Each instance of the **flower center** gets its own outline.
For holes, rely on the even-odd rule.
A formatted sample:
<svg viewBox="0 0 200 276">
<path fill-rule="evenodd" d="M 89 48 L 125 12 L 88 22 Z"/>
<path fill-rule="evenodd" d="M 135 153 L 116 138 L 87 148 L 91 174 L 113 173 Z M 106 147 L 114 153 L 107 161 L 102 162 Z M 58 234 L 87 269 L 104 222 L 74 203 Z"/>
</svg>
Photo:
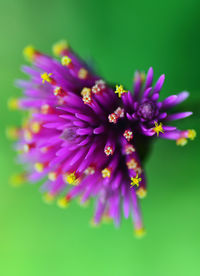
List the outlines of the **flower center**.
<svg viewBox="0 0 200 276">
<path fill-rule="evenodd" d="M 154 103 L 149 101 L 143 103 L 138 107 L 138 111 L 137 112 L 138 116 L 139 116 L 146 120 L 150 120 L 154 117 L 156 109 L 156 107 Z"/>
</svg>

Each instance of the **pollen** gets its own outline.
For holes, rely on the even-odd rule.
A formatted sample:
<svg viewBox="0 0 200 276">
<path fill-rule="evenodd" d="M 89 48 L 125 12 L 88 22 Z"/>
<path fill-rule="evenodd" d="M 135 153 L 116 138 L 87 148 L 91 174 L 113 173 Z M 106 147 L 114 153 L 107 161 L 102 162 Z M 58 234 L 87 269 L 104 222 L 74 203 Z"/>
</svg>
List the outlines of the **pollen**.
<svg viewBox="0 0 200 276">
<path fill-rule="evenodd" d="M 128 143 L 125 147 L 125 151 L 126 155 L 133 154 L 131 153 L 135 152 L 135 149 L 133 145 L 129 144 Z"/>
<path fill-rule="evenodd" d="M 23 149 L 25 153 L 27 153 L 36 146 L 35 145 L 34 143 L 29 143 L 31 144 L 24 144 Z"/>
<path fill-rule="evenodd" d="M 95 173 L 95 169 L 94 166 L 90 166 L 83 172 L 87 175 L 93 175 Z"/>
<path fill-rule="evenodd" d="M 57 172 L 52 172 L 48 173 L 48 179 L 52 181 L 55 181 L 56 180 L 58 175 Z"/>
<path fill-rule="evenodd" d="M 110 178 L 111 174 L 111 170 L 108 168 L 106 168 L 102 170 L 102 177 L 104 178 L 108 178 L 106 177 Z"/>
<path fill-rule="evenodd" d="M 51 77 L 52 73 L 49 73 L 49 74 L 45 72 L 46 73 L 41 74 L 42 82 L 43 83 L 45 83 L 45 81 L 50 83 L 51 81 L 52 83 L 52 78 Z"/>
<path fill-rule="evenodd" d="M 8 139 L 13 140 L 17 140 L 19 138 L 20 132 L 19 128 L 15 127 L 7 127 L 6 130 L 6 135 Z"/>
<path fill-rule="evenodd" d="M 60 87 L 56 87 L 54 90 L 54 95 L 57 96 L 63 97 L 67 95 L 65 91 Z"/>
<path fill-rule="evenodd" d="M 179 146 L 185 146 L 188 142 L 186 138 L 184 137 L 182 137 L 176 140 L 176 145 Z"/>
<path fill-rule="evenodd" d="M 34 167 L 36 171 L 40 173 L 44 171 L 45 165 L 42 163 L 38 162 L 34 164 Z"/>
<path fill-rule="evenodd" d="M 83 97 L 86 96 L 91 96 L 91 89 L 86 87 L 84 87 L 81 92 L 81 94 Z"/>
<path fill-rule="evenodd" d="M 44 202 L 48 204 L 52 203 L 55 197 L 52 193 L 48 192 L 44 194 L 43 197 Z"/>
<path fill-rule="evenodd" d="M 126 163 L 129 170 L 130 169 L 135 169 L 137 166 L 137 161 L 136 163 L 135 159 L 132 159 Z"/>
<path fill-rule="evenodd" d="M 31 131 L 35 134 L 39 133 L 41 129 L 41 124 L 40 123 L 35 121 L 36 122 L 32 122 L 30 126 Z"/>
<path fill-rule="evenodd" d="M 135 237 L 140 238 L 142 238 L 146 233 L 145 229 L 142 227 L 140 228 L 136 228 L 134 231 L 134 233 Z"/>
<path fill-rule="evenodd" d="M 62 40 L 54 44 L 52 48 L 53 52 L 54 55 L 57 56 L 61 56 L 63 52 L 69 49 L 69 45 L 66 40 Z"/>
<path fill-rule="evenodd" d="M 58 199 L 57 203 L 60 208 L 65 208 L 69 206 L 69 199 L 68 201 L 66 197 L 64 197 L 59 199 Z"/>
<path fill-rule="evenodd" d="M 128 91 L 125 90 L 122 85 L 118 85 L 120 86 L 116 85 L 116 88 L 115 93 L 118 94 L 118 95 L 120 99 L 122 95 L 128 92 Z"/>
<path fill-rule="evenodd" d="M 9 110 L 15 110 L 19 109 L 19 100 L 16 98 L 10 98 L 8 101 L 8 106 Z"/>
<path fill-rule="evenodd" d="M 27 175 L 24 173 L 18 173 L 20 174 L 15 174 L 11 176 L 10 180 L 10 184 L 14 187 L 18 187 L 22 185 L 27 179 Z"/>
<path fill-rule="evenodd" d="M 36 52 L 35 48 L 33 46 L 29 45 L 30 46 L 25 47 L 23 51 L 23 54 L 26 59 L 27 60 L 31 62 L 34 61 L 35 56 Z"/>
<path fill-rule="evenodd" d="M 124 116 L 124 109 L 123 109 L 120 107 L 119 107 L 113 112 L 118 116 L 116 117 L 123 118 Z"/>
<path fill-rule="evenodd" d="M 139 187 L 141 188 L 137 189 L 136 193 L 139 198 L 141 199 L 146 197 L 147 193 L 146 189 L 143 187 Z"/>
<path fill-rule="evenodd" d="M 189 139 L 194 140 L 196 136 L 196 131 L 194 129 L 190 129 L 189 131 L 188 129 L 188 137 Z"/>
<path fill-rule="evenodd" d="M 104 150 L 104 152 L 107 156 L 112 155 L 113 155 L 114 152 L 113 147 L 109 146 L 106 146 Z"/>
<path fill-rule="evenodd" d="M 32 141 L 33 137 L 33 136 L 30 130 L 26 129 L 25 129 L 23 133 L 24 139 L 28 142 Z"/>
<path fill-rule="evenodd" d="M 155 127 L 153 128 L 154 132 L 158 135 L 156 136 L 159 136 L 159 133 L 164 133 L 163 126 L 162 128 L 162 123 L 158 124 L 159 123 L 155 121 L 155 123 L 154 121 Z"/>
<path fill-rule="evenodd" d="M 85 97 L 84 95 L 82 99 L 84 103 L 85 104 L 91 104 L 92 102 L 92 97 L 89 95 L 85 95 Z"/>
<path fill-rule="evenodd" d="M 142 180 L 142 178 L 139 178 L 137 173 L 136 177 L 131 177 L 131 185 L 132 187 L 136 186 L 139 187 L 139 184 Z"/>
<path fill-rule="evenodd" d="M 112 123 L 116 124 L 117 122 L 118 116 L 114 113 L 113 113 L 109 115 L 108 118 L 109 122 Z"/>
<path fill-rule="evenodd" d="M 71 185 L 76 185 L 77 180 L 75 174 L 75 172 L 74 172 L 70 174 L 66 174 L 65 177 L 66 182 Z"/>
<path fill-rule="evenodd" d="M 88 77 L 88 72 L 85 68 L 81 68 L 78 72 L 78 78 L 84 80 Z"/>
<path fill-rule="evenodd" d="M 72 65 L 72 61 L 71 58 L 67 57 L 69 56 L 64 56 L 63 58 L 62 56 L 61 63 L 63 66 L 67 66 L 67 67 L 71 65 Z"/>
<path fill-rule="evenodd" d="M 132 138 L 133 140 L 133 132 L 130 130 L 125 130 L 124 134 L 122 135 L 127 139 L 125 140 L 130 141 Z"/>
<path fill-rule="evenodd" d="M 44 114 L 49 114 L 51 111 L 51 107 L 47 104 L 43 104 L 41 107 L 41 113 Z"/>
</svg>

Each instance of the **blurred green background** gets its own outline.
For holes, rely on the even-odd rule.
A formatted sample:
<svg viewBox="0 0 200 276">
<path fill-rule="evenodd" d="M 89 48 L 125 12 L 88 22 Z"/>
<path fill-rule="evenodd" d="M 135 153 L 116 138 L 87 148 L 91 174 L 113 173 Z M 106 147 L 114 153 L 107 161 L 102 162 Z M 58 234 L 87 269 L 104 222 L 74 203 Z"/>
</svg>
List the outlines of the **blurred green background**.
<svg viewBox="0 0 200 276">
<path fill-rule="evenodd" d="M 1 124 L 0 151 L 0 276 L 68 275 L 101 276 L 160 275 L 165 276 L 182 275 L 200 275 L 199 259 L 200 255 L 200 207 L 199 154 L 200 146 L 199 137 L 184 148 L 177 147 L 173 141 L 157 141 L 146 166 L 148 179 L 148 197 L 141 203 L 148 235 L 144 239 L 138 240 L 133 237 L 132 221 L 123 220 L 120 229 L 115 229 L 113 225 L 104 225 L 93 230 L 88 223 L 92 215 L 92 206 L 82 210 L 76 203 L 66 210 L 61 210 L 55 205 L 49 206 L 43 203 L 39 191 L 39 185 L 25 185 L 15 190 L 8 182 L 9 176 L 20 169 L 13 161 L 15 156 L 10 142 L 6 140 L 4 133 L 7 125 L 19 124 L 21 114 L 7 112 L 7 99 L 12 96 L 17 96 L 22 94 L 13 84 L 15 79 L 24 77 L 19 68 L 24 62 L 21 52 L 24 47 L 30 43 L 42 51 L 51 53 L 51 45 L 58 40 L 67 38 L 71 45 L 82 57 L 94 60 L 98 71 L 109 81 L 121 83 L 131 88 L 134 69 L 146 70 L 153 65 L 157 78 L 162 72 L 166 73 L 166 81 L 162 93 L 162 97 L 185 89 L 191 92 L 190 107 L 192 102 L 200 103 L 199 65 L 200 61 L 200 0 L 135 1 L 103 0 L 99 1 L 89 0 L 80 1 L 70 0 L 44 1 L 12 0 L 0 0 L 0 25 L 1 41 L 0 46 L 1 86 L 0 117 Z M 198 105 L 197 103 L 195 116 L 178 124 L 182 128 L 199 128 Z"/>
</svg>

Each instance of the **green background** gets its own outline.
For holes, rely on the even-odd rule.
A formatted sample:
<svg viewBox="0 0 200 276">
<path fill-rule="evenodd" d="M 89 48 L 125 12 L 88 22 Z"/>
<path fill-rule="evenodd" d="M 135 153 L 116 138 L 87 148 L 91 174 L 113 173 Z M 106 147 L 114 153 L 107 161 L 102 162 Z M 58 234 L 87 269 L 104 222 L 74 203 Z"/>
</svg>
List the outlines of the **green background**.
<svg viewBox="0 0 200 276">
<path fill-rule="evenodd" d="M 192 102 L 196 103 L 196 115 L 179 123 L 180 128 L 199 128 L 198 102 L 200 98 L 199 71 L 200 55 L 200 0 L 134 1 L 107 0 L 102 1 L 88 0 L 81 1 L 71 0 L 43 1 L 11 0 L 0 2 L 0 67 L 0 91 L 1 95 L 0 106 L 0 217 L 0 276 L 69 275 L 100 276 L 143 275 L 161 276 L 186 275 L 200 275 L 199 263 L 200 255 L 200 210 L 199 151 L 200 147 L 199 136 L 185 147 L 178 147 L 172 141 L 157 141 L 146 166 L 148 178 L 148 197 L 141 202 L 147 234 L 144 239 L 138 240 L 133 237 L 132 221 L 123 220 L 120 229 L 115 229 L 111 224 L 92 229 L 87 222 L 91 219 L 93 209 L 91 205 L 86 209 L 81 208 L 75 203 L 66 210 L 61 210 L 55 205 L 50 206 L 43 203 L 39 191 L 39 185 L 28 185 L 15 189 L 8 184 L 9 176 L 20 169 L 13 161 L 15 156 L 10 142 L 6 140 L 4 133 L 6 125 L 19 124 L 21 115 L 7 111 L 6 102 L 9 97 L 21 95 L 20 91 L 12 85 L 15 79 L 23 76 L 19 68 L 24 61 L 21 53 L 23 48 L 30 43 L 42 51 L 51 53 L 51 45 L 58 40 L 67 38 L 71 45 L 82 57 L 94 60 L 98 70 L 107 80 L 123 84 L 131 88 L 134 69 L 146 70 L 153 65 L 157 78 L 162 72 L 166 73 L 166 81 L 162 93 L 162 97 L 185 89 L 191 92 L 190 107 Z"/>
</svg>

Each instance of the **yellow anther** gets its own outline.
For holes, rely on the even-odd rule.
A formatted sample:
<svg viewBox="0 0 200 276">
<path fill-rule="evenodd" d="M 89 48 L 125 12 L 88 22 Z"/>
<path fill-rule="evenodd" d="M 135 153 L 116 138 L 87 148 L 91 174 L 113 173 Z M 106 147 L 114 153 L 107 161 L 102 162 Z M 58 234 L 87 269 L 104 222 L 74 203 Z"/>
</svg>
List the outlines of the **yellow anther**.
<svg viewBox="0 0 200 276">
<path fill-rule="evenodd" d="M 45 80 L 47 82 L 51 82 L 52 80 L 50 76 L 53 74 L 51 73 L 49 73 L 49 74 L 45 72 L 46 73 L 41 74 L 42 82 L 43 83 L 45 83 Z"/>
<path fill-rule="evenodd" d="M 115 93 L 118 94 L 118 95 L 120 99 L 123 94 L 129 92 L 125 90 L 122 85 L 118 85 L 120 86 L 116 85 L 116 88 Z"/>
<path fill-rule="evenodd" d="M 153 129 L 154 131 L 157 135 L 158 137 L 160 132 L 163 133 L 164 133 L 163 126 L 162 128 L 162 123 L 158 124 L 159 123 L 155 121 L 155 123 L 154 121 L 155 127 Z"/>
<path fill-rule="evenodd" d="M 139 229 L 135 229 L 134 232 L 135 237 L 140 238 L 141 238 L 146 235 L 146 232 L 144 228 L 137 228 Z"/>
<path fill-rule="evenodd" d="M 30 46 L 25 47 L 23 51 L 23 54 L 26 59 L 31 62 L 35 59 L 34 58 L 36 51 L 33 46 L 29 45 Z"/>
<path fill-rule="evenodd" d="M 189 131 L 188 129 L 188 137 L 189 139 L 194 140 L 196 136 L 196 131 L 194 129 L 190 129 Z"/>
<path fill-rule="evenodd" d="M 48 179 L 52 181 L 55 181 L 56 180 L 58 175 L 57 176 L 57 172 L 51 172 L 49 173 L 48 174 Z"/>
<path fill-rule="evenodd" d="M 65 174 L 64 177 L 67 183 L 71 185 L 77 185 L 77 180 L 75 174 L 75 172 L 74 172 L 70 174 Z"/>
<path fill-rule="evenodd" d="M 44 202 L 49 204 L 52 203 L 55 197 L 53 194 L 47 192 L 47 193 L 44 194 L 43 197 Z"/>
<path fill-rule="evenodd" d="M 15 140 L 19 138 L 19 129 L 16 127 L 7 127 L 6 130 L 6 135 L 8 139 Z"/>
<path fill-rule="evenodd" d="M 133 158 L 129 160 L 126 164 L 129 170 L 130 169 L 135 169 L 137 166 L 138 165 L 135 159 Z"/>
<path fill-rule="evenodd" d="M 184 137 L 182 137 L 176 140 L 176 145 L 179 146 L 185 146 L 188 142 L 186 138 Z"/>
<path fill-rule="evenodd" d="M 67 57 L 69 56 L 64 56 L 63 58 L 62 56 L 61 63 L 63 66 L 68 66 L 73 63 L 72 62 L 71 58 Z"/>
<path fill-rule="evenodd" d="M 62 40 L 54 44 L 52 49 L 55 56 L 61 56 L 63 52 L 63 51 L 68 50 L 69 46 L 67 42 L 68 41 Z"/>
<path fill-rule="evenodd" d="M 65 198 L 67 197 L 63 197 L 63 198 L 58 199 L 57 203 L 60 208 L 64 208 L 68 207 L 69 203 L 69 201 Z"/>
<path fill-rule="evenodd" d="M 102 170 L 102 177 L 104 178 L 108 177 L 108 179 L 111 175 L 111 170 L 108 168 L 106 168 Z"/>
<path fill-rule="evenodd" d="M 136 177 L 131 177 L 131 185 L 132 187 L 136 185 L 138 188 L 139 186 L 139 184 L 142 180 L 142 178 L 139 178 L 137 173 Z"/>
<path fill-rule="evenodd" d="M 43 172 L 44 168 L 45 167 L 43 163 L 38 162 L 34 164 L 34 167 L 36 171 L 40 173 L 41 172 Z"/>
<path fill-rule="evenodd" d="M 86 87 L 84 87 L 81 92 L 81 94 L 83 97 L 86 96 L 91 96 L 91 89 Z"/>
<path fill-rule="evenodd" d="M 32 141 L 33 136 L 32 135 L 32 134 L 29 130 L 25 129 L 23 135 L 24 135 L 24 139 L 28 142 Z"/>
<path fill-rule="evenodd" d="M 19 100 L 16 98 L 11 98 L 8 100 L 8 104 L 7 102 L 9 110 L 15 110 L 19 109 Z"/>
<path fill-rule="evenodd" d="M 41 128 L 41 124 L 38 122 L 32 122 L 30 126 L 32 132 L 36 134 L 40 132 Z"/>
<path fill-rule="evenodd" d="M 79 79 L 83 79 L 83 80 L 87 78 L 88 74 L 88 72 L 85 68 L 81 68 L 78 72 L 78 77 Z"/>
<path fill-rule="evenodd" d="M 27 179 L 27 177 L 25 173 L 18 173 L 20 174 L 15 174 L 11 176 L 10 180 L 10 184 L 14 187 L 18 187 L 22 185 Z"/>
<path fill-rule="evenodd" d="M 140 188 L 136 191 L 137 196 L 142 199 L 143 198 L 145 198 L 147 194 L 147 192 L 145 188 L 142 187 Z"/>
</svg>

